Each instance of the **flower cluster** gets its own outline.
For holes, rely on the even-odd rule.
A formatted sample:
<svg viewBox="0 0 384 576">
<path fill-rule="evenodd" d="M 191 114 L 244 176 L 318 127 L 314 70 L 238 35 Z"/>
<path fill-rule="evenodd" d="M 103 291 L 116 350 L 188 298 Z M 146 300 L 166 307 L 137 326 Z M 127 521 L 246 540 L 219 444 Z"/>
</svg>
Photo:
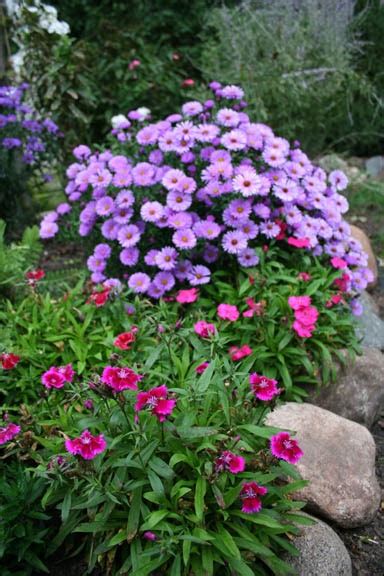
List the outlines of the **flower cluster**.
<svg viewBox="0 0 384 576">
<path fill-rule="evenodd" d="M 59 367 L 51 366 L 48 371 L 44 372 L 41 378 L 42 383 L 47 389 L 54 388 L 58 389 L 63 387 L 65 383 L 71 383 L 75 374 L 71 364 L 67 364 L 69 365 Z"/>
<path fill-rule="evenodd" d="M 19 86 L 0 86 L 0 149 L 12 151 L 14 149 L 20 152 L 20 156 L 24 164 L 33 166 L 43 159 L 45 154 L 56 137 L 62 136 L 57 125 L 49 118 L 43 119 L 39 118 L 36 112 L 31 106 L 24 103 L 23 100 L 28 89 L 28 84 L 22 84 Z"/>
<path fill-rule="evenodd" d="M 0 362 L 3 370 L 9 370 L 15 368 L 20 361 L 21 360 L 20 356 L 17 355 L 12 353 L 1 353 L 0 356 Z"/>
<path fill-rule="evenodd" d="M 120 262 L 122 275 L 134 292 L 158 299 L 180 282 L 195 287 L 209 282 L 213 268 L 227 268 L 231 259 L 243 268 L 257 266 L 259 259 L 257 248 L 274 244 L 285 250 L 304 250 L 323 259 L 326 266 L 332 258 L 342 258 L 346 264 L 345 272 L 348 276 L 348 290 L 357 293 L 363 290 L 371 279 L 366 256 L 359 242 L 351 237 L 350 228 L 343 216 L 349 204 L 341 193 L 347 186 L 346 176 L 337 169 L 328 175 L 320 168 L 314 166 L 304 152 L 278 136 L 266 125 L 253 122 L 244 111 L 243 91 L 235 86 L 223 86 L 214 81 L 211 86 L 214 98 L 204 102 L 192 101 L 184 104 L 180 114 L 173 114 L 158 122 L 149 122 L 148 118 L 135 111 L 117 123 L 113 131 L 118 141 L 116 151 L 93 152 L 83 144 L 74 149 L 75 162 L 67 168 L 68 183 L 66 191 L 70 204 L 81 206 L 78 232 L 82 236 L 104 237 L 87 261 L 94 283 L 101 283 L 110 275 L 116 262 Z M 58 231 L 57 211 L 41 224 L 41 237 L 53 237 Z M 258 313 L 251 305 L 249 315 Z"/>
<path fill-rule="evenodd" d="M 12 439 L 20 432 L 21 428 L 17 425 L 13 423 L 8 423 L 6 427 L 0 427 L 0 444 L 4 444 Z"/>
<path fill-rule="evenodd" d="M 310 296 L 292 296 L 288 298 L 288 303 L 294 312 L 295 320 L 292 327 L 299 337 L 306 338 L 310 338 L 315 330 L 315 325 L 319 315 L 318 310 L 313 306 L 311 306 L 311 300 Z"/>
</svg>

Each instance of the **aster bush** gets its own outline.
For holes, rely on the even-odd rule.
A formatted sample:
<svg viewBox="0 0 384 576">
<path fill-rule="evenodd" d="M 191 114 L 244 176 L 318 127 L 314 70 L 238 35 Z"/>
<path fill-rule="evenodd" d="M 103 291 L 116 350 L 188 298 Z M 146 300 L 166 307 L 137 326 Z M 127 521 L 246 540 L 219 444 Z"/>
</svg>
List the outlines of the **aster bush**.
<svg viewBox="0 0 384 576">
<path fill-rule="evenodd" d="M 33 177 L 40 183 L 50 180 L 51 176 L 47 171 L 51 168 L 58 149 L 57 145 L 58 139 L 62 135 L 58 127 L 52 119 L 42 117 L 28 102 L 28 83 L 18 85 L 0 86 L 0 187 L 2 192 L 0 198 L 0 214 L 3 219 L 15 228 L 21 223 L 33 218 L 33 202 L 28 185 Z"/>
<path fill-rule="evenodd" d="M 299 445 L 289 434 L 263 425 L 264 417 L 279 399 L 283 382 L 263 372 L 260 364 L 234 361 L 228 352 L 229 335 L 224 326 L 239 315 L 236 305 L 222 302 L 214 320 L 191 308 L 198 297 L 198 289 L 178 292 L 175 302 L 154 303 L 137 297 L 128 304 L 111 289 L 100 299 L 101 292 L 88 294 L 81 285 L 58 302 L 40 294 L 37 284 L 22 311 L 13 310 L 16 331 L 0 358 L 2 366 L 2 389 L 8 392 L 2 407 L 1 448 L 7 466 L 17 459 L 25 462 L 35 478 L 43 481 L 42 512 L 37 518 L 41 530 L 50 529 L 44 563 L 50 563 L 57 553 L 67 556 L 81 552 L 89 561 L 89 571 L 98 565 L 114 574 L 148 575 L 153 573 L 182 575 L 207 574 L 287 574 L 293 572 L 281 558 L 283 551 L 296 552 L 286 535 L 298 533 L 293 523 L 306 522 L 295 512 L 303 505 L 291 499 L 290 493 L 303 485 L 293 465 L 303 456 Z M 21 399 L 11 395 L 17 385 L 29 404 L 18 405 Z M 31 404 L 27 386 L 41 398 Z M 4 558 L 12 552 L 5 545 Z M 295 481 L 287 484 L 287 474 Z"/>
</svg>

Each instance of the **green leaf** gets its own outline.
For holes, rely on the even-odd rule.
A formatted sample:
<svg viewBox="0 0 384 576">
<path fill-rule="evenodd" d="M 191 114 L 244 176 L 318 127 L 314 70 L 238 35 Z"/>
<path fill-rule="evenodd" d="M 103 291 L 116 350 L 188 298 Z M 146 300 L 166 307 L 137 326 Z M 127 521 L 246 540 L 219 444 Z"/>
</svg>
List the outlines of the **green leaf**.
<svg viewBox="0 0 384 576">
<path fill-rule="evenodd" d="M 234 569 L 239 576 L 254 576 L 254 573 L 244 561 L 240 559 L 228 559 L 229 563 L 232 569 Z"/>
<path fill-rule="evenodd" d="M 127 529 L 127 535 L 126 533 L 128 544 L 133 540 L 137 533 L 139 524 L 140 517 L 140 513 L 142 498 L 142 486 L 133 490 L 131 504 L 128 516 Z"/>
<path fill-rule="evenodd" d="M 212 544 L 228 557 L 232 558 L 236 558 L 240 559 L 241 555 L 239 550 L 233 538 L 229 532 L 222 526 L 218 526 L 217 532 L 209 532 L 216 538 L 212 542 Z"/>
<path fill-rule="evenodd" d="M 71 491 L 68 491 L 65 496 L 61 506 L 61 516 L 62 522 L 66 522 L 68 518 L 70 512 L 72 499 L 71 495 Z"/>
<path fill-rule="evenodd" d="M 191 541 L 187 540 L 184 540 L 183 543 L 182 547 L 183 553 L 183 561 L 185 566 L 187 566 L 189 562 L 190 555 L 191 549 Z"/>
<path fill-rule="evenodd" d="M 238 511 L 233 511 L 232 514 L 233 515 L 249 521 L 253 523 L 262 525 L 271 528 L 280 529 L 284 529 L 283 525 L 278 522 L 273 518 L 264 512 L 259 512 L 255 514 L 248 514 Z"/>
<path fill-rule="evenodd" d="M 175 558 L 172 565 L 169 575 L 172 576 L 181 576 L 181 557 L 179 553 Z"/>
<path fill-rule="evenodd" d="M 204 572 L 204 576 L 212 576 L 214 575 L 213 558 L 213 554 L 211 548 L 205 547 L 203 547 L 201 551 L 202 557 L 202 564 Z"/>
<path fill-rule="evenodd" d="M 245 425 L 241 425 L 236 428 L 240 429 L 245 430 L 256 436 L 263 438 L 269 439 L 272 435 L 276 434 L 282 430 L 280 428 L 265 426 L 262 427 L 251 424 L 247 424 Z"/>
<path fill-rule="evenodd" d="M 204 393 L 208 388 L 210 384 L 216 367 L 215 362 L 215 360 L 212 360 L 209 364 L 209 365 L 200 377 L 198 378 L 196 387 L 196 391 L 199 393 Z"/>
<path fill-rule="evenodd" d="M 150 461 L 149 462 L 149 467 L 160 476 L 166 478 L 167 480 L 171 480 L 174 476 L 175 474 L 171 467 L 158 457 L 152 457 Z"/>
<path fill-rule="evenodd" d="M 145 519 L 145 523 L 144 524 L 141 528 L 143 530 L 151 530 L 165 518 L 168 516 L 169 512 L 166 510 L 158 510 L 154 512 L 153 512 Z"/>
<path fill-rule="evenodd" d="M 208 436 L 212 436 L 218 434 L 218 429 L 211 427 L 199 427 L 177 427 L 177 431 L 181 438 L 188 440 L 193 440 Z"/>
<path fill-rule="evenodd" d="M 121 530 L 111 538 L 108 542 L 108 547 L 114 547 L 120 544 L 124 541 L 126 540 L 127 535 L 125 530 Z"/>
<path fill-rule="evenodd" d="M 194 503 L 195 511 L 197 517 L 199 521 L 202 521 L 204 514 L 204 499 L 206 491 L 207 486 L 206 485 L 206 479 L 200 476 L 197 480 L 196 484 L 195 493 Z"/>
</svg>

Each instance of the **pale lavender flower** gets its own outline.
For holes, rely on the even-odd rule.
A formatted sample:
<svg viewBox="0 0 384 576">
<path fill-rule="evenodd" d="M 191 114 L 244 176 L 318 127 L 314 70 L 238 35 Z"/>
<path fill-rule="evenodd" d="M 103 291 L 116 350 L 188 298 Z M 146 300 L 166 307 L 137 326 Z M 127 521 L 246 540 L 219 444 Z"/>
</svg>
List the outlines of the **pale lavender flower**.
<svg viewBox="0 0 384 576">
<path fill-rule="evenodd" d="M 120 253 L 119 258 L 122 263 L 126 266 L 134 266 L 138 263 L 140 253 L 138 248 L 136 247 L 131 247 L 129 248 L 124 248 Z"/>
<path fill-rule="evenodd" d="M 115 208 L 115 204 L 113 199 L 109 196 L 104 196 L 104 197 L 98 200 L 96 204 L 95 210 L 98 215 L 101 216 L 108 216 L 112 214 Z"/>
<path fill-rule="evenodd" d="M 195 247 L 197 242 L 195 234 L 189 229 L 184 229 L 178 230 L 172 235 L 172 240 L 176 247 L 180 249 L 191 249 Z"/>
<path fill-rule="evenodd" d="M 270 220 L 267 221 L 260 224 L 260 232 L 270 239 L 274 238 L 279 235 L 280 231 L 280 229 L 279 225 L 274 222 Z"/>
<path fill-rule="evenodd" d="M 175 279 L 172 273 L 164 271 L 163 271 L 156 274 L 153 280 L 153 284 L 155 285 L 164 291 L 168 291 L 172 289 L 175 284 Z"/>
<path fill-rule="evenodd" d="M 110 257 L 112 249 L 111 248 L 108 244 L 104 243 L 99 243 L 101 244 L 96 245 L 94 249 L 94 255 L 98 258 L 104 259 L 108 259 Z"/>
<path fill-rule="evenodd" d="M 256 253 L 254 249 L 250 248 L 248 248 L 243 251 L 239 253 L 237 257 L 238 259 L 239 264 L 244 267 L 249 267 L 256 266 L 259 262 L 259 258 Z"/>
<path fill-rule="evenodd" d="M 189 283 L 193 286 L 201 285 L 202 284 L 206 284 L 210 282 L 211 273 L 209 269 L 202 265 L 195 265 L 192 269 L 188 275 L 188 279 Z"/>
<path fill-rule="evenodd" d="M 231 231 L 224 234 L 222 241 L 223 250 L 231 254 L 238 254 L 247 248 L 247 239 L 245 235 L 240 231 L 234 230 L 236 231 Z"/>
<path fill-rule="evenodd" d="M 146 222 L 151 222 L 153 223 L 158 221 L 163 215 L 164 211 L 164 207 L 160 203 L 156 201 L 147 202 L 142 205 L 140 212 L 142 219 Z"/>
<path fill-rule="evenodd" d="M 140 238 L 140 232 L 138 226 L 131 224 L 122 227 L 118 232 L 117 237 L 119 242 L 123 247 L 127 248 L 133 246 L 139 242 Z"/>
<path fill-rule="evenodd" d="M 150 285 L 151 281 L 149 276 L 144 273 L 139 272 L 134 274 L 129 277 L 128 284 L 129 288 L 133 290 L 136 293 L 145 293 L 148 289 Z"/>
<path fill-rule="evenodd" d="M 178 255 L 178 252 L 172 247 L 167 247 L 169 246 L 163 248 L 156 254 L 155 259 L 156 264 L 160 270 L 169 271 L 175 268 Z"/>
</svg>

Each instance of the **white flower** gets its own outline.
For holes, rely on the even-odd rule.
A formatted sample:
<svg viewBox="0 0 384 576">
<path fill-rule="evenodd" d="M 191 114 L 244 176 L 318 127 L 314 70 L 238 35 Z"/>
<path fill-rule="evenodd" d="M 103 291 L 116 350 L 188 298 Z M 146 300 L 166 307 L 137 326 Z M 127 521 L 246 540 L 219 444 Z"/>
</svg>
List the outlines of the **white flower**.
<svg viewBox="0 0 384 576">
<path fill-rule="evenodd" d="M 114 129 L 118 128 L 121 124 L 126 122 L 129 120 L 122 114 L 118 114 L 120 115 L 113 116 L 111 119 L 111 124 Z"/>
<path fill-rule="evenodd" d="M 150 115 L 151 111 L 151 110 L 145 107 L 141 107 L 136 110 L 136 111 L 140 116 L 139 121 L 143 121 Z"/>
</svg>

